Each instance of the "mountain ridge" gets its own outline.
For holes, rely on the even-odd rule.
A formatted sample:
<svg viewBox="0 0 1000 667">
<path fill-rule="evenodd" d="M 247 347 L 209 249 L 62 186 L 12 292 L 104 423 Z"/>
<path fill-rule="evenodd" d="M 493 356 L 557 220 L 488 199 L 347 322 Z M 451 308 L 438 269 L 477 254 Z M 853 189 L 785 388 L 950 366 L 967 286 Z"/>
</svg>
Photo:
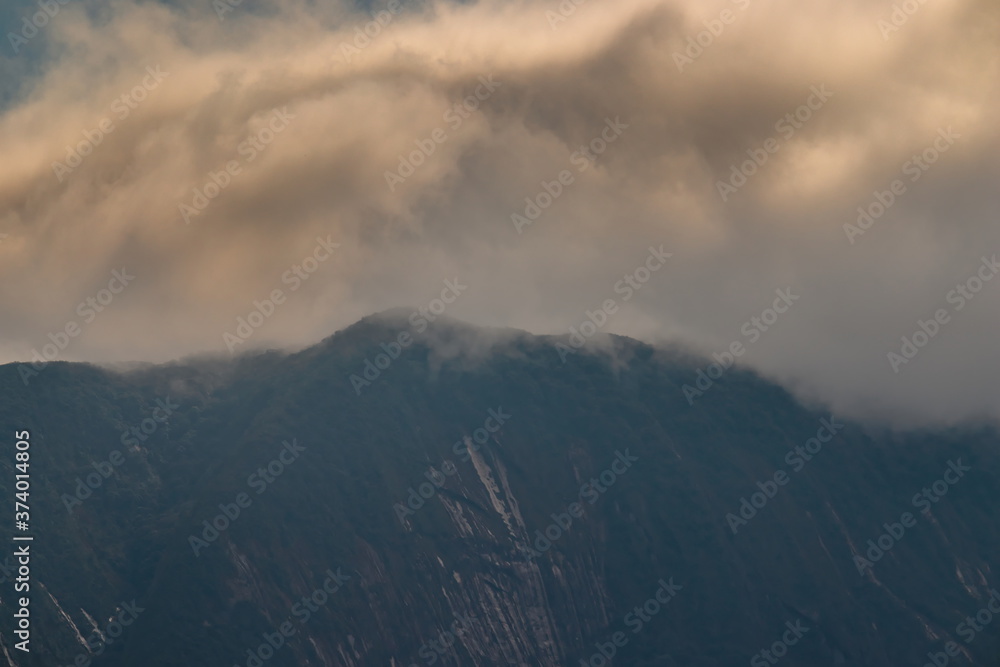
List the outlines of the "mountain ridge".
<svg viewBox="0 0 1000 667">
<path fill-rule="evenodd" d="M 96 666 L 248 664 L 269 635 L 285 637 L 264 665 L 397 664 L 493 664 L 575 665 L 614 649 L 613 665 L 742 665 L 781 638 L 785 622 L 810 627 L 782 661 L 789 665 L 916 663 L 953 640 L 966 650 L 958 623 L 984 605 L 997 579 L 990 560 L 1000 541 L 990 510 L 1000 471 L 1000 439 L 991 427 L 900 433 L 847 422 L 835 434 L 819 431 L 830 413 L 800 405 L 789 392 L 737 366 L 691 406 L 682 392 L 697 360 L 622 337 L 609 337 L 609 354 L 580 354 L 562 362 L 554 338 L 518 332 L 481 337 L 471 325 L 452 327 L 447 319 L 417 334 L 360 393 L 349 380 L 401 333 L 398 312 L 385 321 L 367 318 L 298 353 L 264 351 L 216 361 L 177 362 L 121 374 L 94 366 L 54 362 L 25 388 L 11 365 L 0 369 L 0 425 L 32 431 L 38 518 L 37 563 L 39 652 L 18 665 L 68 664 L 79 654 Z M 126 634 L 96 655 L 78 640 L 132 599 L 143 609 Z M 971 470 L 924 514 L 910 499 L 960 458 Z M 917 519 L 884 555 L 859 570 L 856 559 L 908 510 Z M 328 572 L 348 577 L 301 623 L 294 606 L 332 581 Z M 986 665 L 998 642 L 988 633 L 966 649 L 968 662 Z M 107 462 L 113 471 L 78 504 L 63 501 Z M 665 595 L 664 583 L 675 593 L 633 633 L 642 605 Z M 449 628 L 459 628 L 446 651 L 430 646 Z M 10 492 L 12 461 L 4 461 L 1 489 Z M 0 627 L 0 641 L 15 659 L 9 627 Z M 161 405 L 176 406 L 161 422 L 153 417 Z M 123 445 L 134 427 L 146 438 Z M 303 448 L 293 460 L 283 442 Z M 8 620 L 11 599 L 0 596 Z M 296 633 L 282 635 L 285 620 Z"/>
</svg>

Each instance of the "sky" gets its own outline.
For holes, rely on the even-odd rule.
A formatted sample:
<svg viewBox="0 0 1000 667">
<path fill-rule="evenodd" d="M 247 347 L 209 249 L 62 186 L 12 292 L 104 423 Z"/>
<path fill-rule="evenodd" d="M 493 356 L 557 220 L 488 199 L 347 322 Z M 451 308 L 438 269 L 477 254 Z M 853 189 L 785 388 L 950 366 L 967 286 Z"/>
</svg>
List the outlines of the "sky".
<svg viewBox="0 0 1000 667">
<path fill-rule="evenodd" d="M 259 347 L 305 347 L 375 311 L 401 307 L 546 335 L 596 330 L 689 347 L 709 355 L 737 349 L 739 362 L 842 414 L 912 426 L 952 424 L 1000 417 L 998 333 L 1000 322 L 1000 196 L 1000 5 L 991 0 L 708 0 L 372 2 L 365 9 L 339 2 L 50 2 L 4 6 L 0 61 L 0 363 L 44 359 L 161 362 L 203 352 L 228 355 Z"/>
</svg>

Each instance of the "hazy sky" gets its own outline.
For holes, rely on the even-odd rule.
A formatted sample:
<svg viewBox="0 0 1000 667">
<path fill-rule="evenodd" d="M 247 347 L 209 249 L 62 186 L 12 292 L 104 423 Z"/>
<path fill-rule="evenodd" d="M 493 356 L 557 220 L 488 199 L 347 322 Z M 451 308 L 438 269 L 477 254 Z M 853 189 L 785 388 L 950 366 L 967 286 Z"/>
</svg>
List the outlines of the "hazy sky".
<svg viewBox="0 0 1000 667">
<path fill-rule="evenodd" d="M 88 13 L 84 3 L 52 1 L 59 11 L 34 33 L 21 20 L 40 10 L 33 3 L 3 9 L 0 216 L 0 361 L 27 360 L 68 326 L 76 333 L 57 356 L 72 360 L 165 360 L 200 351 L 229 352 L 223 336 L 276 289 L 285 297 L 250 340 L 236 347 L 307 345 L 372 312 L 396 306 L 427 307 L 458 279 L 446 314 L 476 323 L 563 334 L 610 298 L 617 309 L 602 329 L 650 341 L 673 340 L 710 353 L 745 344 L 741 361 L 849 415 L 876 415 L 914 422 L 1000 416 L 999 285 L 991 259 L 1000 253 L 1000 6 L 993 0 L 820 0 L 618 0 L 373 4 L 380 20 L 335 2 L 157 4 L 114 1 Z M 922 321 L 933 334 L 911 360 L 891 362 Z M 752 323 L 777 301 L 784 313 Z M 886 211 L 856 227 L 861 206 L 876 214 Z"/>
</svg>

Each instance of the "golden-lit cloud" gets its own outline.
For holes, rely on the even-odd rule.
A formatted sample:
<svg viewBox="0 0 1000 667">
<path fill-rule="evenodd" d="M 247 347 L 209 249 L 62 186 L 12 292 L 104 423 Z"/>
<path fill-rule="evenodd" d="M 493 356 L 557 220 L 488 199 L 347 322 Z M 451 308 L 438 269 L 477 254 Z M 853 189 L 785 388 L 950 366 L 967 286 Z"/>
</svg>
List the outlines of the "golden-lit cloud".
<svg viewBox="0 0 1000 667">
<path fill-rule="evenodd" d="M 564 333 L 643 260 L 651 244 L 673 253 L 672 263 L 607 323 L 607 330 L 653 340 L 674 339 L 712 353 L 741 338 L 740 325 L 769 304 L 776 288 L 791 287 L 803 296 L 794 310 L 748 350 L 745 363 L 852 414 L 943 420 L 1000 414 L 995 382 L 1000 366 L 992 349 L 1000 319 L 1000 280 L 987 286 L 901 373 L 893 373 L 886 356 L 1000 245 L 997 211 L 1000 8 L 987 0 L 934 0 L 893 18 L 893 3 L 825 0 L 804 4 L 777 0 L 520 2 L 410 4 L 373 17 L 335 4 L 281 3 L 261 12 L 237 5 L 220 20 L 211 6 L 115 2 L 96 19 L 70 4 L 44 29 L 45 60 L 0 115 L 0 278 L 3 361 L 27 360 L 72 320 L 83 330 L 58 356 L 74 360 L 165 360 L 200 351 L 228 353 L 223 336 L 276 288 L 288 299 L 245 346 L 304 346 L 379 309 L 427 304 L 455 276 L 469 286 L 447 314 L 484 324 L 521 327 L 537 333 Z M 845 229 L 895 178 L 905 181 L 906 191 L 864 234 L 850 238 Z M 77 305 L 101 290 L 122 266 L 137 276 L 92 322 L 84 322 Z M 327 237 L 340 247 L 294 290 L 284 277 Z M 511 221 L 556 182 L 564 171 L 573 178 L 529 226 Z M 913 161 L 949 129 L 959 136 L 913 181 Z M 730 192 L 734 171 L 754 172 Z"/>
</svg>

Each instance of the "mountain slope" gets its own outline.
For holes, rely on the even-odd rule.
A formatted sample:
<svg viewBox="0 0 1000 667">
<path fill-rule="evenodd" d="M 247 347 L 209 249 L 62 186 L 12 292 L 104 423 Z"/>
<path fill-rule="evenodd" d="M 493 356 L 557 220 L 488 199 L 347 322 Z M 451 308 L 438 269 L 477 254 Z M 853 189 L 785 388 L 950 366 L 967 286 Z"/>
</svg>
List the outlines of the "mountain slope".
<svg viewBox="0 0 1000 667">
<path fill-rule="evenodd" d="M 969 642 L 959 623 L 985 606 L 1000 578 L 993 569 L 1000 542 L 995 513 L 1000 441 L 991 429 L 901 435 L 874 431 L 801 406 L 783 390 L 745 371 L 730 370 L 691 406 L 682 391 L 703 361 L 616 337 L 604 353 L 560 355 L 560 339 L 481 329 L 443 319 L 420 333 L 403 314 L 395 312 L 367 319 L 296 355 L 269 353 L 222 361 L 197 360 L 122 374 L 78 364 L 51 364 L 25 387 L 14 365 L 0 368 L 0 426 L 12 445 L 14 430 L 30 429 L 32 446 L 33 654 L 13 650 L 13 592 L 4 587 L 2 643 L 16 665 L 68 665 L 122 607 L 143 610 L 91 663 L 100 666 L 301 665 L 599 665 L 602 649 L 614 665 L 771 665 L 759 652 L 785 637 L 795 641 L 772 655 L 788 666 L 920 664 L 955 640 L 967 664 L 993 665 L 1000 631 L 988 625 Z M 116 451 L 122 460 L 87 498 L 67 511 L 66 495 Z M 855 559 L 898 522 L 904 533 L 881 559 L 866 566 Z M 923 513 L 912 498 L 957 467 L 963 474 Z M 0 489 L 13 498 L 13 454 L 4 459 Z M 828 440 L 814 455 L 799 449 L 818 434 Z M 394 347 L 403 332 L 415 341 Z"/>
</svg>

